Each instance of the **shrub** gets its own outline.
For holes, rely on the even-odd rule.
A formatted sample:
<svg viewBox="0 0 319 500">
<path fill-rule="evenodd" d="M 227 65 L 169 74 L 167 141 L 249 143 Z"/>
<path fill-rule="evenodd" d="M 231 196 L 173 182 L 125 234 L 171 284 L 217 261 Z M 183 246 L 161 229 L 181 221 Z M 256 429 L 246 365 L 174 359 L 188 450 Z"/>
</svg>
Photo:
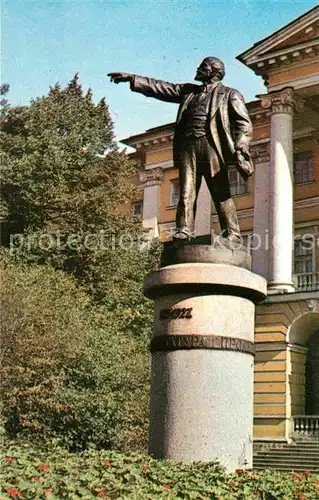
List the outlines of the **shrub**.
<svg viewBox="0 0 319 500">
<path fill-rule="evenodd" d="M 15 435 L 22 429 L 44 432 L 58 415 L 67 414 L 69 405 L 59 406 L 56 402 L 56 396 L 67 381 L 64 367 L 76 363 L 83 353 L 86 324 L 85 310 L 88 303 L 87 297 L 79 292 L 71 279 L 46 267 L 37 266 L 31 267 L 14 265 L 11 261 L 2 256 L 0 272 L 1 285 L 1 303 L 2 319 L 1 326 L 2 354 L 1 377 L 3 385 L 3 412 L 8 433 Z"/>
<path fill-rule="evenodd" d="M 1 282 L 0 299 L 2 315 L 1 331 L 2 345 L 2 362 L 0 375 L 3 387 L 3 401 L 2 416 L 7 435 L 14 437 L 18 435 L 33 440 L 59 438 L 62 443 L 74 450 L 91 446 L 142 449 L 146 441 L 148 377 L 148 360 L 145 346 L 140 340 L 129 337 L 119 329 L 118 318 L 111 313 L 93 306 L 90 299 L 76 284 L 72 278 L 47 266 L 17 264 L 2 253 L 0 260 L 0 276 Z"/>
<path fill-rule="evenodd" d="M 21 498 L 30 500 L 39 499 L 56 499 L 67 498 L 87 500 L 96 498 L 150 500 L 157 498 L 177 499 L 246 500 L 301 500 L 318 498 L 319 488 L 319 475 L 307 473 L 293 474 L 267 471 L 261 473 L 239 471 L 232 474 L 225 474 L 222 468 L 216 463 L 196 463 L 188 465 L 164 460 L 155 460 L 148 456 L 133 454 L 124 455 L 116 452 L 91 450 L 83 453 L 71 454 L 60 448 L 52 446 L 48 449 L 40 451 L 28 446 L 20 446 L 12 443 L 1 457 L 1 490 L 3 499 Z"/>
<path fill-rule="evenodd" d="M 7 101 L 2 101 L 3 109 L 0 115 L 0 134 L 2 141 L 1 205 L 3 236 L 2 245 L 9 247 L 15 261 L 4 259 L 1 264 L 3 285 L 1 295 L 3 318 L 2 329 L 4 351 L 1 375 L 4 381 L 4 425 L 10 436 L 22 435 L 31 439 L 58 437 L 70 450 L 83 449 L 89 446 L 143 449 L 146 443 L 148 394 L 148 358 L 146 347 L 151 330 L 152 306 L 143 296 L 142 283 L 144 276 L 158 261 L 159 247 L 142 251 L 144 232 L 141 220 L 130 215 L 130 203 L 141 195 L 132 181 L 137 174 L 137 166 L 116 145 L 109 109 L 104 99 L 95 105 L 91 90 L 84 92 L 76 74 L 65 88 L 55 85 L 45 96 L 32 100 L 28 106 L 10 107 Z M 2 93 L 6 93 L 8 86 L 3 86 Z"/>
</svg>

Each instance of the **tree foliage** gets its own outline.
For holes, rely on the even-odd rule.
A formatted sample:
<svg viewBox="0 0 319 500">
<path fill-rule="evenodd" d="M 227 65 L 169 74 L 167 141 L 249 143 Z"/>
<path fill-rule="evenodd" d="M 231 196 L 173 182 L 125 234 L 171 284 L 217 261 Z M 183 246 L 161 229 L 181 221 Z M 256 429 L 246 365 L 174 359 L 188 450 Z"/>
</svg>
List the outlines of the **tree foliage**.
<svg viewBox="0 0 319 500">
<path fill-rule="evenodd" d="M 2 321 L 0 327 L 2 356 L 0 374 L 2 384 L 3 424 L 9 436 L 21 436 L 35 441 L 56 438 L 64 445 L 73 450 L 83 449 L 89 446 L 123 449 L 144 449 L 146 440 L 147 404 L 148 394 L 147 351 L 145 343 L 131 336 L 121 329 L 115 315 L 93 305 L 87 294 L 80 290 L 74 279 L 47 266 L 18 264 L 2 252 L 0 263 L 0 305 L 2 313 Z"/>
<path fill-rule="evenodd" d="M 147 423 L 148 365 L 147 346 L 152 324 L 152 306 L 143 296 L 143 277 L 157 263 L 159 249 L 146 246 L 141 221 L 133 217 L 126 209 L 139 194 L 131 181 L 137 168 L 116 145 L 108 107 L 104 99 L 95 104 L 90 90 L 84 93 L 76 75 L 64 89 L 55 84 L 47 95 L 33 100 L 29 106 L 10 107 L 5 98 L 2 104 L 1 122 L 2 164 L 1 181 L 3 245 L 9 249 L 10 258 L 6 256 L 2 263 L 2 310 L 7 311 L 3 324 L 4 352 L 2 373 L 5 388 L 4 409 L 3 413 L 6 429 L 13 436 L 19 434 L 46 437 L 58 436 L 70 449 L 81 449 L 90 445 L 136 449 L 145 447 Z M 4 85 L 2 95 L 9 89 Z"/>
<path fill-rule="evenodd" d="M 9 245 L 18 258 L 39 263 L 50 263 L 56 268 L 73 274 L 97 301 L 106 303 L 110 309 L 119 308 L 122 314 L 132 324 L 132 311 L 136 311 L 137 326 L 134 330 L 142 329 L 149 314 L 149 308 L 143 298 L 141 283 L 146 272 L 155 265 L 158 256 L 156 251 L 143 250 L 143 232 L 140 220 L 132 217 L 124 208 L 139 195 L 131 180 L 137 169 L 125 153 L 119 151 L 114 140 L 113 129 L 107 104 L 103 99 L 97 104 L 93 103 L 91 90 L 84 94 L 76 74 L 66 88 L 52 87 L 48 95 L 31 101 L 30 106 L 5 108 L 1 119 L 2 163 L 1 195 L 5 237 L 3 243 Z"/>
<path fill-rule="evenodd" d="M 132 193 L 130 178 L 132 166 L 128 161 L 126 155 L 118 152 L 113 139 L 112 125 L 105 99 L 94 105 L 91 90 L 84 94 L 76 75 L 64 90 L 57 85 L 51 88 L 48 95 L 31 101 L 30 106 L 7 108 L 3 116 L 1 125 L 2 143 L 3 186 L 2 191 L 10 224 L 17 232 L 54 229 L 58 225 L 60 230 L 70 230 L 76 227 L 78 231 L 95 228 L 106 223 L 106 219 L 118 209 L 119 204 L 129 200 Z"/>
</svg>

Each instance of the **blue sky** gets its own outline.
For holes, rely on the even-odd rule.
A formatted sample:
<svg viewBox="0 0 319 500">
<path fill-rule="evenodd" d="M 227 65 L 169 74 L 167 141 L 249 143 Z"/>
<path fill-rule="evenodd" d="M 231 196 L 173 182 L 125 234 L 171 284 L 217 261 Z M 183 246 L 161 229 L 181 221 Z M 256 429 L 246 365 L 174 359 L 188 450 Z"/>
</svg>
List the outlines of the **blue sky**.
<svg viewBox="0 0 319 500">
<path fill-rule="evenodd" d="M 96 101 L 105 95 L 110 108 L 117 138 L 122 138 L 142 132 L 149 128 L 174 121 L 178 105 L 159 102 L 130 92 L 127 84 L 112 85 L 105 75 L 111 71 L 125 71 L 176 82 L 193 81 L 196 67 L 203 57 L 213 55 L 220 57 L 226 64 L 225 84 L 238 88 L 248 101 L 266 90 L 261 79 L 234 58 L 258 41 L 318 4 L 312 0 L 148 0 L 2 0 L 2 81 L 10 84 L 9 100 L 13 104 L 27 104 L 31 98 L 46 94 L 49 87 L 57 82 L 64 86 L 77 71 L 84 88 L 91 87 Z"/>
</svg>

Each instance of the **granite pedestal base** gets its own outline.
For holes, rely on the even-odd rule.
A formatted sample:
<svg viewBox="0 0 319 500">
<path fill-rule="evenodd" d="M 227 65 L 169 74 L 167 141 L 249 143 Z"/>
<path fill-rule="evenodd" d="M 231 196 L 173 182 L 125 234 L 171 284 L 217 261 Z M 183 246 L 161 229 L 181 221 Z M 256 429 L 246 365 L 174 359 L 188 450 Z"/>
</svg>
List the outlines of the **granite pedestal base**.
<svg viewBox="0 0 319 500">
<path fill-rule="evenodd" d="M 266 281 L 245 268 L 225 263 L 205 262 L 182 263 L 165 266 L 145 278 L 145 295 L 155 300 L 154 336 L 151 343 L 152 359 L 150 415 L 149 453 L 158 458 L 166 458 L 185 462 L 218 460 L 229 471 L 252 466 L 254 334 L 254 304 L 264 299 L 266 295 Z"/>
</svg>

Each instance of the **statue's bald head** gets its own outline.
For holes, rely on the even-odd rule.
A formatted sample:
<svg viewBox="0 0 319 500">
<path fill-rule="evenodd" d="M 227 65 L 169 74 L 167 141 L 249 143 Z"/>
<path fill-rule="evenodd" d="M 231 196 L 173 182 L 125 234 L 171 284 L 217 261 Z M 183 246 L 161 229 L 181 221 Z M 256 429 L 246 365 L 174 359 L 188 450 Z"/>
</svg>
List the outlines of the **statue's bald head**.
<svg viewBox="0 0 319 500">
<path fill-rule="evenodd" d="M 201 63 L 197 69 L 197 73 L 196 74 L 195 79 L 203 82 L 214 79 L 214 80 L 219 81 L 223 79 L 225 75 L 225 66 L 222 60 L 216 57 L 212 56 L 210 57 L 206 57 Z"/>
</svg>

